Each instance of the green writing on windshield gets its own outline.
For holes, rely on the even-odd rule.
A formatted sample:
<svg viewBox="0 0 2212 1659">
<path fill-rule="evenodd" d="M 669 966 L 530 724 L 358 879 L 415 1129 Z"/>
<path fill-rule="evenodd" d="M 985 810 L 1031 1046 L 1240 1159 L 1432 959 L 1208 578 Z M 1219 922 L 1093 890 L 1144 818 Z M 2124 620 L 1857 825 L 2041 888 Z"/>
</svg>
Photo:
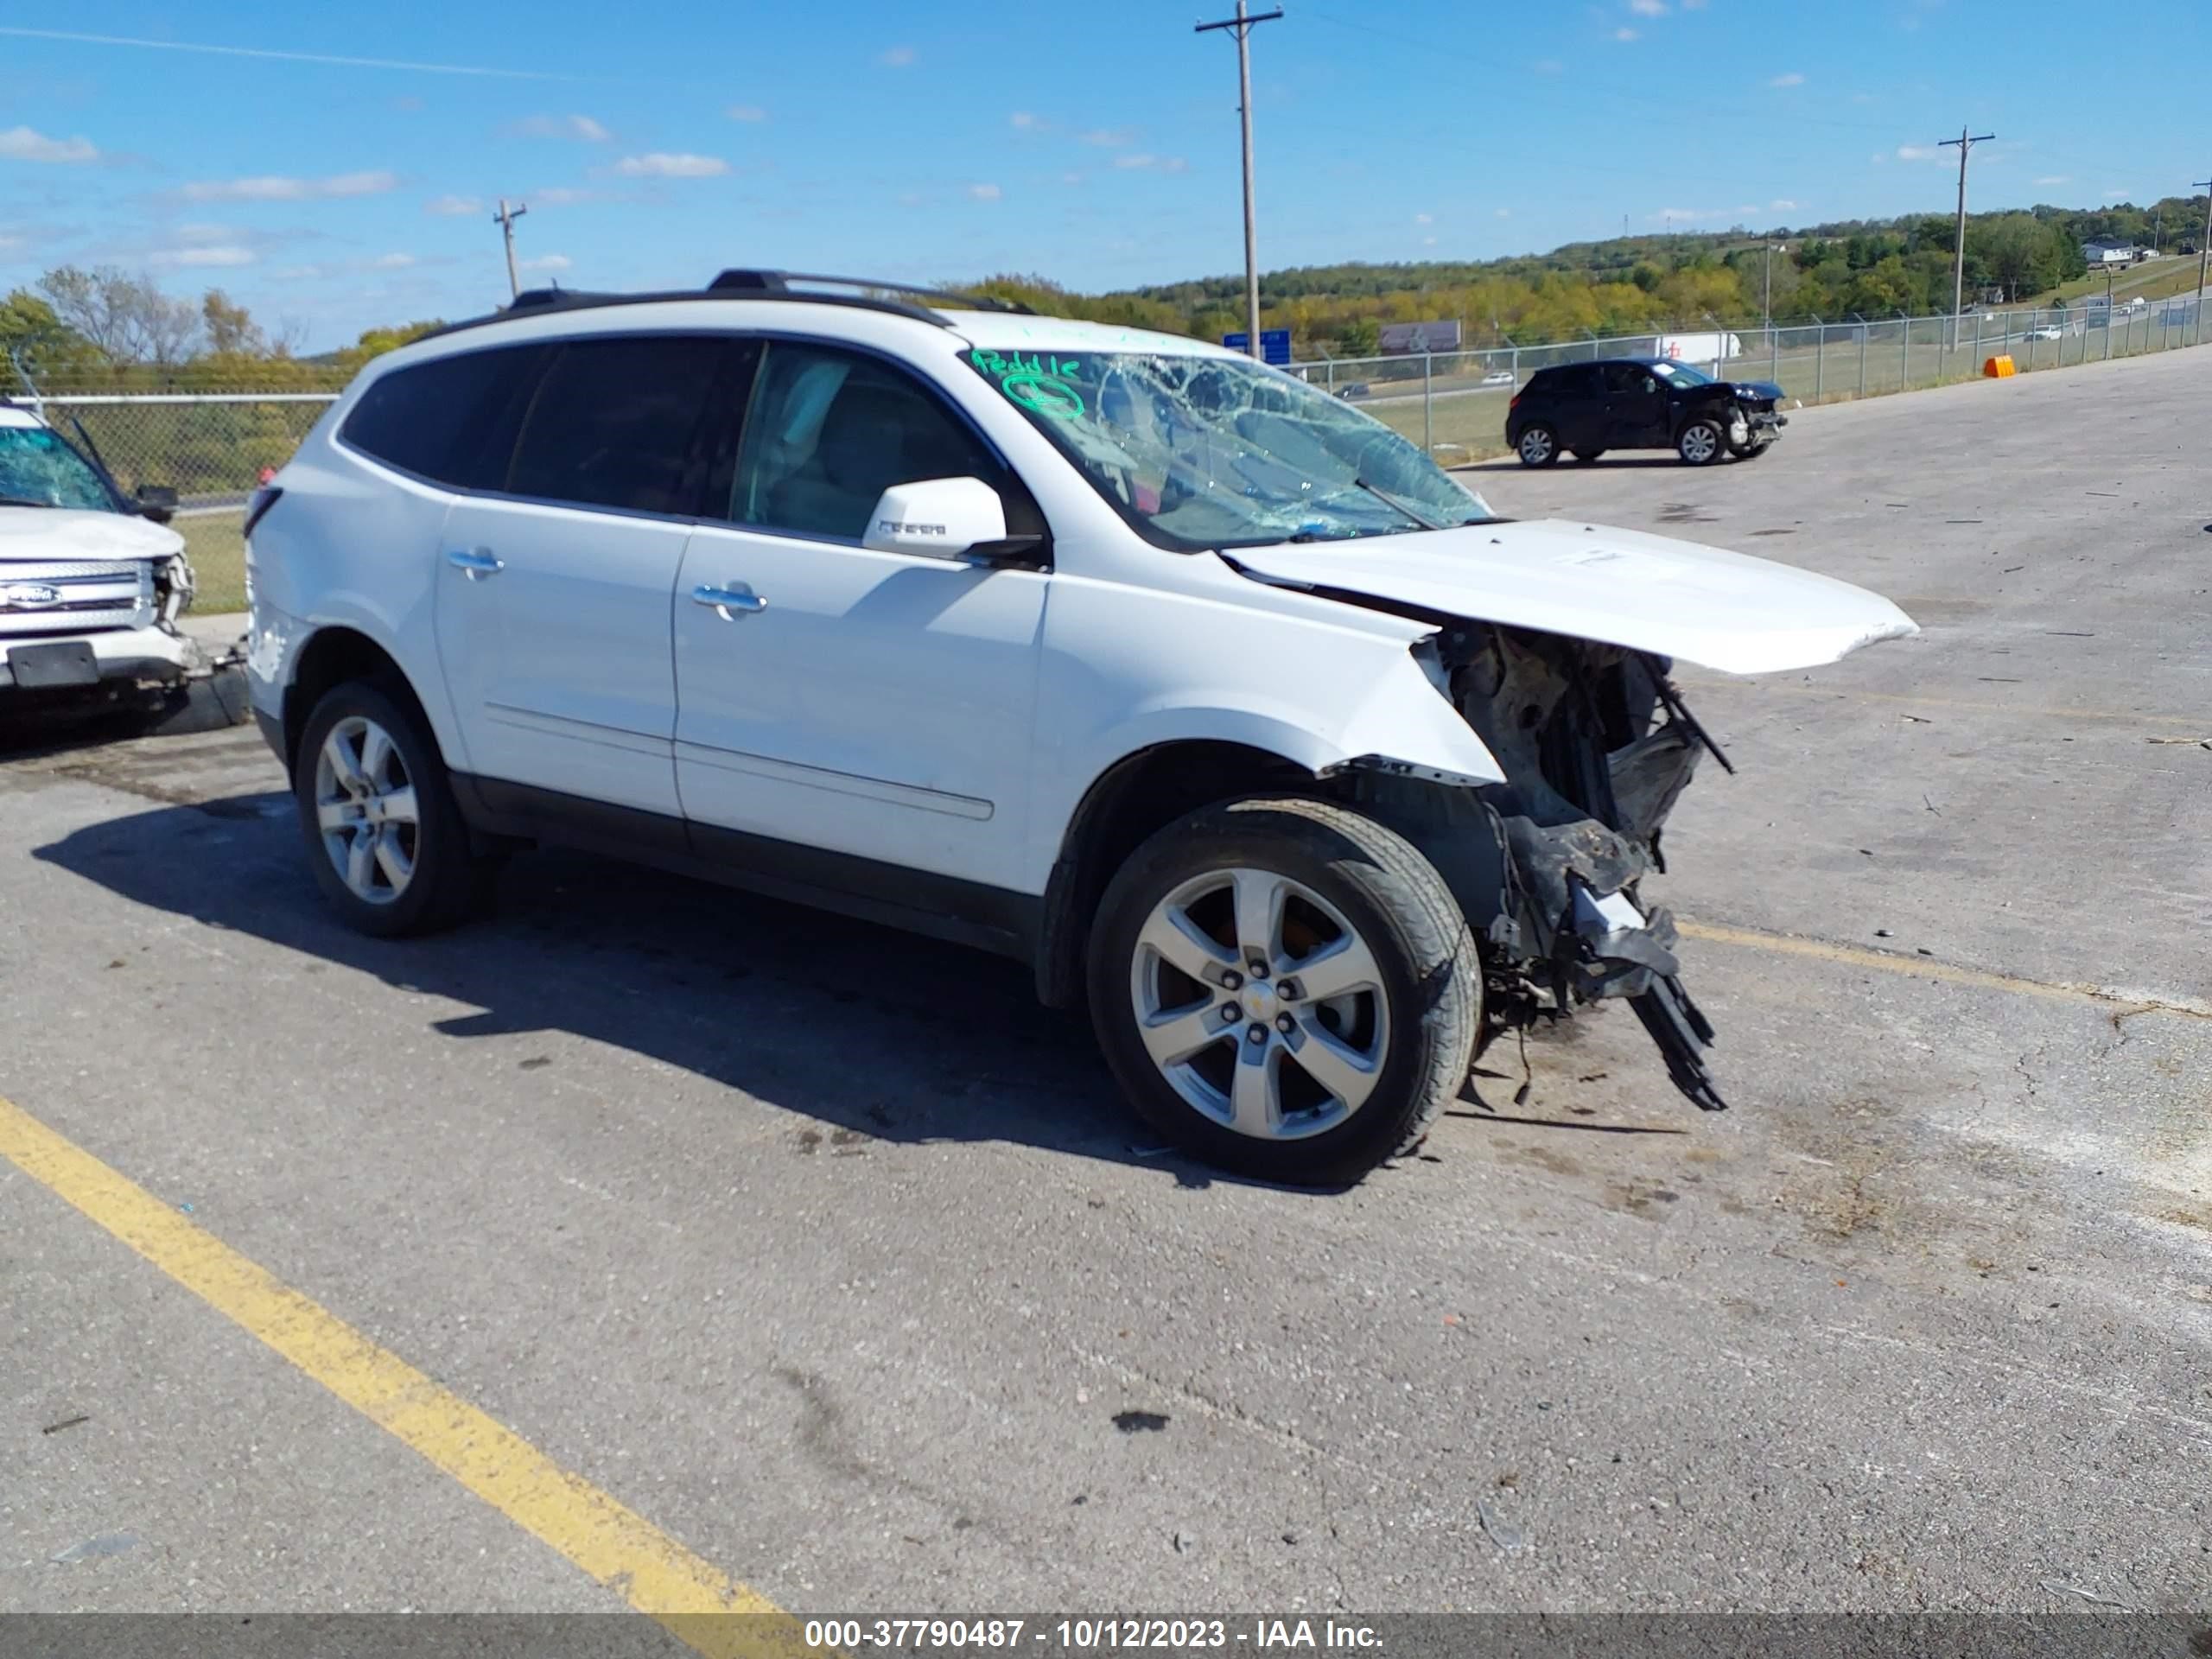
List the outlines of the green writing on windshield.
<svg viewBox="0 0 2212 1659">
<path fill-rule="evenodd" d="M 1025 358 L 1019 351 L 1009 355 L 979 348 L 970 353 L 970 360 L 978 369 L 997 379 L 1002 393 L 1022 408 L 1052 418 L 1067 420 L 1079 419 L 1085 411 L 1082 397 L 1065 377 L 1081 373 L 1080 360 L 1033 353 Z"/>
</svg>

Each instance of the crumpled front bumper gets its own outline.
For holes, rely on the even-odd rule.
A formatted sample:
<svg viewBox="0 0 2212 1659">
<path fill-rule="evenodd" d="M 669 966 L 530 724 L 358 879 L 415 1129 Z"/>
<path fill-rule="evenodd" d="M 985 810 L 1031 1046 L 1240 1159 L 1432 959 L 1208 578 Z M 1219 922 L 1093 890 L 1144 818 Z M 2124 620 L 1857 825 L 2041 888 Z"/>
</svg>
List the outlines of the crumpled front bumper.
<svg viewBox="0 0 2212 1659">
<path fill-rule="evenodd" d="M 201 652 L 191 639 L 156 626 L 133 629 L 112 629 L 79 635 L 63 633 L 30 637 L 12 635 L 0 639 L 0 690 L 16 690 L 16 676 L 6 658 L 10 651 L 35 646 L 80 642 L 91 648 L 100 684 L 118 682 L 175 682 L 200 663 Z"/>
</svg>

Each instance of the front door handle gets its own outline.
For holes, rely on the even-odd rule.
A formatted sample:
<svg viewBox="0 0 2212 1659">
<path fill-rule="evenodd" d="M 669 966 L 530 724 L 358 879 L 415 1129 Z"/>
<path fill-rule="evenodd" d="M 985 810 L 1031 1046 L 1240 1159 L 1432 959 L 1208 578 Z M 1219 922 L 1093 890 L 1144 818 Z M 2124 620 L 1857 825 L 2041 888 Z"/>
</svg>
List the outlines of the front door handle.
<svg viewBox="0 0 2212 1659">
<path fill-rule="evenodd" d="M 449 549 L 445 556 L 448 563 L 464 571 L 473 582 L 497 574 L 504 569 L 504 563 L 487 548 Z"/>
<path fill-rule="evenodd" d="M 702 585 L 694 588 L 691 597 L 695 603 L 715 609 L 723 620 L 733 620 L 738 613 L 756 613 L 767 608 L 767 601 L 742 583 L 728 586 Z"/>
</svg>

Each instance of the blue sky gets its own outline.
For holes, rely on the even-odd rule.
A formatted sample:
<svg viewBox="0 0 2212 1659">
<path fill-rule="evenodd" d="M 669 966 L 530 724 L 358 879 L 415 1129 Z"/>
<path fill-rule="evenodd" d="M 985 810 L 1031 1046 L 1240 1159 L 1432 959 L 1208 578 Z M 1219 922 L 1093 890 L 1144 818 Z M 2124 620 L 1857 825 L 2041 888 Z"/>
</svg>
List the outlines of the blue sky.
<svg viewBox="0 0 2212 1659">
<path fill-rule="evenodd" d="M 1235 0 L 1119 0 L 1093 7 L 1021 0 L 920 3 L 610 5 L 604 0 L 385 0 L 373 7 L 236 0 L 223 5 L 0 3 L 0 289 L 63 261 L 148 269 L 181 294 L 218 284 L 322 349 L 378 322 L 481 311 L 505 297 L 493 198 L 529 202 L 517 234 L 534 280 L 618 288 L 691 284 L 737 263 L 932 280 L 1016 270 L 1093 290 L 1236 270 L 1241 262 L 1234 47 L 1192 29 Z M 1718 228 L 1951 207 L 1955 173 L 1936 142 L 1965 122 L 1999 137 L 1974 154 L 1976 207 L 2182 194 L 2212 160 L 2177 68 L 2212 52 L 2212 10 L 2201 0 L 2137 0 L 2113 22 L 2051 0 L 1609 0 L 1534 7 L 1452 0 L 1284 0 L 1287 16 L 1254 32 L 1262 265 L 1492 256 L 1669 224 Z M 107 39 L 35 38 L 36 29 Z"/>
</svg>

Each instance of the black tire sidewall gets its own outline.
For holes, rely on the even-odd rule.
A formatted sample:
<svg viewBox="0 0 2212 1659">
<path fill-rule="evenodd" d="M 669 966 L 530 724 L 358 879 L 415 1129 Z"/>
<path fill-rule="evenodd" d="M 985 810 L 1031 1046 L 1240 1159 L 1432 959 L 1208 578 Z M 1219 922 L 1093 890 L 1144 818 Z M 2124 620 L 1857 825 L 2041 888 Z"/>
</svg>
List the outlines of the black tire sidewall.
<svg viewBox="0 0 2212 1659">
<path fill-rule="evenodd" d="M 471 887 L 470 852 L 467 836 L 436 741 L 416 714 L 378 685 L 354 680 L 332 688 L 309 712 L 294 760 L 294 795 L 310 867 L 323 895 L 351 928 L 371 936 L 389 938 L 435 931 L 458 921 Z M 372 721 L 390 734 L 416 795 L 417 823 L 415 873 L 405 893 L 389 905 L 372 905 L 354 895 L 334 866 L 323 846 L 315 798 L 316 757 L 329 732 L 340 721 L 357 715 Z"/>
<path fill-rule="evenodd" d="M 1141 847 L 1109 884 L 1092 932 L 1088 971 L 1090 1010 L 1098 1040 L 1126 1093 L 1147 1123 L 1210 1162 L 1259 1178 L 1305 1185 L 1345 1185 L 1402 1149 L 1416 1126 L 1426 1122 L 1439 1043 L 1466 1043 L 1456 1063 L 1462 1079 L 1480 1019 L 1480 966 L 1471 939 L 1452 967 L 1473 977 L 1477 1000 L 1465 1032 L 1437 1029 L 1458 1024 L 1422 963 L 1438 950 L 1409 936 L 1407 913 L 1415 903 L 1394 874 L 1371 862 L 1356 843 L 1322 824 L 1254 811 L 1249 824 L 1227 827 L 1211 810 L 1164 831 Z M 1185 1101 L 1161 1074 L 1139 1038 L 1129 993 L 1130 965 L 1143 923 L 1160 898 L 1197 874 L 1240 866 L 1271 870 L 1307 886 L 1335 906 L 1372 949 L 1381 969 L 1392 1035 L 1381 1075 L 1363 1107 L 1342 1125 L 1302 1140 L 1274 1141 L 1247 1137 L 1210 1119 Z M 1455 906 L 1451 918 L 1465 934 Z"/>
</svg>

